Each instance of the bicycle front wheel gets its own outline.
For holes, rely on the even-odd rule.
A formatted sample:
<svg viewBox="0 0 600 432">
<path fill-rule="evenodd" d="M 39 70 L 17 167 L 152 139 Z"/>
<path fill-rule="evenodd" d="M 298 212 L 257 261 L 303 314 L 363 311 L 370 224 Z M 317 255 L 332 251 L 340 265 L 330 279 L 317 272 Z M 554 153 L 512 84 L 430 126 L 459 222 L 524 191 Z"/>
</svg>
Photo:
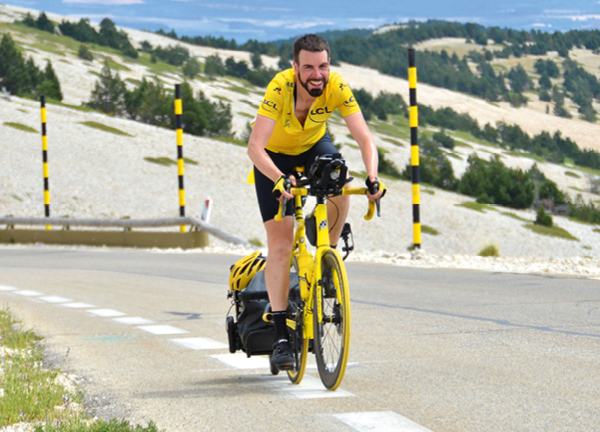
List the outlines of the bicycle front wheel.
<svg viewBox="0 0 600 432">
<path fill-rule="evenodd" d="M 349 291 L 345 269 L 343 263 L 337 254 L 332 250 L 327 250 L 321 258 L 319 279 L 314 289 L 314 348 L 319 374 L 323 383 L 328 390 L 336 390 L 343 380 L 349 352 L 350 330 L 350 304 Z"/>
</svg>

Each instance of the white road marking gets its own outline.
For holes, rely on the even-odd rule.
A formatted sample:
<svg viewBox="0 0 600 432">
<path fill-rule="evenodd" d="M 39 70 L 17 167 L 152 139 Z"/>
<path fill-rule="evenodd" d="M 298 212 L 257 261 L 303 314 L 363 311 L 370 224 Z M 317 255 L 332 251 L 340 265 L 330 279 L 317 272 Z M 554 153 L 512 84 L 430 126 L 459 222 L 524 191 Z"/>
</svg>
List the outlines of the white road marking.
<svg viewBox="0 0 600 432">
<path fill-rule="evenodd" d="M 57 296 L 47 296 L 39 298 L 42 300 L 51 303 L 61 303 L 70 302 L 71 300 L 69 299 Z"/>
<path fill-rule="evenodd" d="M 113 320 L 123 324 L 137 325 L 146 324 L 151 324 L 155 322 L 153 321 L 139 317 L 124 317 L 122 318 L 114 318 Z"/>
<path fill-rule="evenodd" d="M 402 416 L 391 411 L 384 412 L 360 412 L 340 414 L 334 414 L 333 416 L 359 432 L 368 432 L 372 431 L 383 432 L 430 432 L 432 431 Z"/>
<path fill-rule="evenodd" d="M 6 286 L 1 286 L 0 284 L 0 291 L 13 291 L 17 290 L 17 288 Z"/>
<path fill-rule="evenodd" d="M 95 308 L 96 306 L 90 304 L 77 302 L 73 302 L 75 303 L 69 303 L 61 304 L 61 306 L 72 308 Z"/>
<path fill-rule="evenodd" d="M 195 338 L 173 339 L 170 340 L 185 347 L 195 350 L 220 349 L 228 348 L 228 345 L 214 340 L 209 338 L 199 337 Z"/>
<path fill-rule="evenodd" d="M 154 326 L 142 326 L 137 328 L 151 333 L 159 335 L 180 334 L 188 333 L 190 332 L 168 325 L 156 325 Z"/>
<path fill-rule="evenodd" d="M 211 357 L 216 359 L 228 365 L 237 369 L 261 369 L 259 368 L 269 369 L 270 367 L 268 357 L 264 356 L 256 356 L 248 358 L 245 353 L 238 353 L 234 354 L 229 354 L 211 355 Z"/>
<path fill-rule="evenodd" d="M 36 291 L 24 290 L 19 290 L 21 291 L 16 291 L 15 294 L 30 297 L 43 295 L 44 294 Z"/>
<path fill-rule="evenodd" d="M 127 314 L 111 309 L 97 309 L 95 310 L 89 310 L 88 312 L 95 315 L 102 317 L 109 317 L 124 316 Z"/>
<path fill-rule="evenodd" d="M 289 393 L 298 398 L 303 399 L 328 398 L 349 397 L 354 397 L 355 395 L 339 388 L 335 391 L 330 391 L 325 388 L 320 380 L 309 375 L 305 375 L 301 383 L 297 385 L 291 383 L 286 375 L 278 375 L 266 377 L 264 379 L 279 388 Z"/>
</svg>

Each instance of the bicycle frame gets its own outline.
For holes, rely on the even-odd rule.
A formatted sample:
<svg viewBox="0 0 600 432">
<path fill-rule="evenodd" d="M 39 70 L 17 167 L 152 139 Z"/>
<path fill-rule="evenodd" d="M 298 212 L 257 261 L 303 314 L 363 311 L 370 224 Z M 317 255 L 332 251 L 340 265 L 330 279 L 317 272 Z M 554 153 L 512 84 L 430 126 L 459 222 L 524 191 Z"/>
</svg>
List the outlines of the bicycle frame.
<svg viewBox="0 0 600 432">
<path fill-rule="evenodd" d="M 328 250 L 337 255 L 339 261 L 343 262 L 342 258 L 338 251 L 330 246 L 330 242 L 326 198 L 317 197 L 317 203 L 314 214 L 316 222 L 316 251 L 314 255 L 308 250 L 302 201 L 303 197 L 308 195 L 307 189 L 303 187 L 298 188 L 294 187 L 290 191 L 294 196 L 294 202 L 296 226 L 294 238 L 294 248 L 290 264 L 291 268 L 294 259 L 296 259 L 301 296 L 306 305 L 303 316 L 304 338 L 314 339 L 313 313 L 318 313 L 318 321 L 322 323 L 322 298 L 318 296 L 316 305 L 314 305 L 314 297 L 310 295 L 313 287 L 318 283 L 318 277 L 321 273 L 321 258 Z M 342 189 L 344 195 L 350 195 L 354 194 L 363 195 L 367 192 L 367 188 L 357 187 L 353 188 L 348 187 Z M 375 202 L 369 202 L 369 210 L 364 219 L 369 220 L 373 217 L 375 210 Z M 342 268 L 342 277 L 347 287 L 348 285 L 346 270 Z M 296 323 L 288 319 L 287 325 L 295 330 Z"/>
</svg>

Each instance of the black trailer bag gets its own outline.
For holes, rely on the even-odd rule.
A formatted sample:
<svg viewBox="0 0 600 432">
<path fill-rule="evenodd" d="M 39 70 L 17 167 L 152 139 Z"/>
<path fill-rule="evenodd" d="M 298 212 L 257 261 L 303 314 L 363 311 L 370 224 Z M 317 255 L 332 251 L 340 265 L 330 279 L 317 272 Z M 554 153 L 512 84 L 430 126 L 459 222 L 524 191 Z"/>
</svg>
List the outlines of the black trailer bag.
<svg viewBox="0 0 600 432">
<path fill-rule="evenodd" d="M 272 353 L 272 346 L 274 342 L 274 323 L 263 321 L 263 315 L 268 309 L 269 302 L 264 275 L 264 271 L 260 271 L 254 277 L 246 288 L 237 294 L 240 303 L 240 313 L 237 319 L 237 329 L 242 345 L 242 349 L 249 357 L 253 355 L 266 355 Z M 299 298 L 299 283 L 296 273 L 290 273 L 290 298 Z"/>
</svg>

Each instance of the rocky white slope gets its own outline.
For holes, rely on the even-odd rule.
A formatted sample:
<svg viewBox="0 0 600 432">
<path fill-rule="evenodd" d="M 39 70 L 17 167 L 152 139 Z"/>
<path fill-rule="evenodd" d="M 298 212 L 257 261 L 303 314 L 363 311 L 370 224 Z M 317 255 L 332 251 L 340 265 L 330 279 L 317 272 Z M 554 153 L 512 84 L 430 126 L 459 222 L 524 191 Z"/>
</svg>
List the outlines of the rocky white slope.
<svg viewBox="0 0 600 432">
<path fill-rule="evenodd" d="M 533 221 L 534 212 L 497 208 L 483 213 L 456 205 L 473 200 L 464 196 L 424 187 L 421 196 L 421 219 L 423 224 L 438 231 L 438 235 L 423 234 L 421 260 L 411 260 L 406 248 L 413 242 L 411 184 L 403 181 L 387 181 L 389 192 L 383 203 L 383 218 L 367 222 L 362 219 L 367 201 L 355 197 L 350 219 L 357 249 L 353 259 L 381 260 L 403 264 L 495 269 L 503 271 L 529 271 L 600 276 L 600 232 L 595 227 L 555 217 L 554 222 L 580 240 L 567 240 L 535 234 L 518 218 Z M 52 215 L 73 217 L 144 218 L 178 216 L 177 169 L 148 162 L 145 158 L 176 157 L 175 131 L 51 104 L 48 108 L 48 129 Z M 210 139 L 185 135 L 184 155 L 199 164 L 186 164 L 185 180 L 188 215 L 199 215 L 203 199 L 210 196 L 214 202 L 211 223 L 242 238 L 266 242 L 252 187 L 244 182 L 251 167 L 245 148 Z M 43 189 L 40 138 L 38 134 L 19 130 L 6 124 L 10 122 L 29 126 L 39 131 L 39 107 L 37 102 L 14 98 L 0 100 L 0 215 L 43 216 Z M 62 84 L 66 103 L 76 105 L 88 99 L 93 85 L 102 66 L 99 61 L 83 62 L 72 52 L 52 53 L 32 48 L 26 52 L 41 64 L 46 57 L 51 60 Z M 225 78 L 213 81 L 194 80 L 193 85 L 212 97 L 228 98 L 234 114 L 234 130 L 240 136 L 262 96 L 262 89 L 248 88 L 243 96 L 238 90 L 240 83 Z M 504 116 L 515 110 L 514 119 L 534 114 L 527 111 L 496 107 L 470 97 L 423 85 L 420 89 L 421 100 L 434 106 L 451 106 L 469 111 L 473 116 Z M 372 92 L 384 89 L 402 93 L 406 83 L 396 78 L 386 77 L 367 69 L 344 65 L 339 69 L 354 87 L 365 87 Z M 587 176 L 576 169 L 544 163 L 537 164 L 546 175 L 572 194 L 589 189 Z M 331 127 L 352 170 L 362 171 L 360 155 L 340 120 L 333 120 Z M 456 157 L 451 159 L 458 177 L 465 170 L 467 156 L 474 151 L 483 157 L 503 151 L 471 142 L 456 148 Z M 377 144 L 389 151 L 388 157 L 401 168 L 409 159 L 409 143 L 395 136 L 396 144 L 385 140 L 385 135 L 375 134 Z M 127 30 L 136 44 L 147 39 L 154 45 L 174 44 L 173 40 L 149 33 Z M 247 59 L 248 53 L 218 51 L 210 48 L 189 46 L 190 51 L 201 59 L 213 53 Z M 151 74 L 148 68 L 130 61 L 121 78 L 140 79 Z M 89 120 L 127 132 L 130 136 L 117 135 L 83 125 Z M 534 161 L 502 154 L 504 163 L 528 169 Z M 487 245 L 495 245 L 503 258 L 487 259 L 475 257 Z M 11 22 L 20 10 L 0 5 L 0 21 Z M 163 74 L 159 78 L 170 85 L 183 79 L 177 74 Z M 533 122 L 543 129 L 547 124 L 536 117 Z M 556 117 L 543 116 L 562 129 Z M 584 192 L 584 200 L 599 198 Z M 265 64 L 276 63 L 277 59 L 265 58 Z M 113 61 L 124 64 L 123 58 L 113 56 Z M 222 251 L 223 245 L 216 241 L 216 251 Z"/>
</svg>

